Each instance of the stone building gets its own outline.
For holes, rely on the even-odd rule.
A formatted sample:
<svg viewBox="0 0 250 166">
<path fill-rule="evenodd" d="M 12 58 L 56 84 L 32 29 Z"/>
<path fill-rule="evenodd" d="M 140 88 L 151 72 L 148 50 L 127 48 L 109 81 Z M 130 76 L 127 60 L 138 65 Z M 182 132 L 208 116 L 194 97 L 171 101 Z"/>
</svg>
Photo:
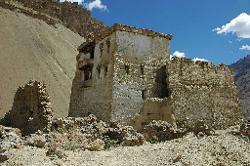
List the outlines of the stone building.
<svg viewBox="0 0 250 166">
<path fill-rule="evenodd" d="M 169 45 L 172 35 L 160 33 L 145 29 L 140 29 L 133 27 L 118 24 L 114 24 L 111 28 L 94 40 L 82 44 L 79 48 L 79 54 L 77 57 L 77 65 L 75 77 L 73 81 L 71 99 L 70 103 L 69 116 L 85 116 L 89 114 L 94 114 L 99 118 L 106 121 L 115 121 L 133 124 L 137 129 L 153 120 L 164 120 L 177 125 L 191 121 L 192 122 L 199 119 L 204 119 L 211 123 L 215 124 L 214 119 L 222 117 L 226 119 L 220 127 L 231 125 L 239 120 L 241 116 L 236 87 L 233 82 L 233 73 L 225 66 L 215 66 L 209 63 L 203 62 L 196 62 L 186 59 L 182 59 L 174 58 L 171 62 L 170 58 Z M 228 119 L 235 115 L 236 121 L 232 122 Z"/>
</svg>

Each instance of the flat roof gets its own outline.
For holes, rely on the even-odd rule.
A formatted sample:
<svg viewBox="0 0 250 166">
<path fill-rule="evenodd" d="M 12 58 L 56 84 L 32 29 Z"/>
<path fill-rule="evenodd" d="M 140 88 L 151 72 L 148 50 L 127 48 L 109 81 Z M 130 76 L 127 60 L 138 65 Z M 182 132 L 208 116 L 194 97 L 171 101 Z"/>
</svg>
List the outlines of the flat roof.
<svg viewBox="0 0 250 166">
<path fill-rule="evenodd" d="M 169 40 L 170 40 L 174 37 L 173 36 L 172 34 L 166 34 L 158 32 L 156 32 L 152 30 L 148 29 L 140 28 L 135 27 L 122 24 L 117 24 L 117 23 L 112 26 L 112 27 L 105 31 L 101 33 L 103 34 L 97 35 L 91 43 L 97 43 L 113 33 L 114 32 L 119 31 L 123 31 L 131 33 L 139 34 L 152 37 L 158 37 L 165 38 Z M 87 46 L 89 42 L 85 42 L 79 46 L 78 49 L 79 50 L 80 50 Z"/>
<path fill-rule="evenodd" d="M 122 24 L 115 24 L 111 27 L 111 31 L 113 32 L 118 31 L 124 31 L 132 33 L 139 34 L 152 37 L 159 37 L 166 38 L 166 39 L 170 40 L 174 37 L 173 36 L 172 34 L 163 34 L 165 33 L 156 32 L 152 30 L 143 28 L 139 28 L 135 27 Z"/>
</svg>

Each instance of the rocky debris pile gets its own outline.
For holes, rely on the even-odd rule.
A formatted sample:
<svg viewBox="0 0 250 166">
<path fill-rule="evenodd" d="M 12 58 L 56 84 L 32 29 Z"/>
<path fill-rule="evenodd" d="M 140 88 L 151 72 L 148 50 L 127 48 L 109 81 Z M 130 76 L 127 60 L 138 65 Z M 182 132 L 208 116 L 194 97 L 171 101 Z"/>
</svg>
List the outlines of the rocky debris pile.
<svg viewBox="0 0 250 166">
<path fill-rule="evenodd" d="M 66 118 L 60 118 L 53 120 L 51 130 L 51 132 L 46 136 L 48 140 L 49 144 L 48 146 L 55 146 L 62 149 L 67 150 L 74 150 L 78 149 L 85 150 L 83 149 L 94 150 L 101 150 L 109 147 L 113 145 L 115 146 L 117 145 L 130 146 L 141 145 L 145 142 L 144 138 L 142 134 L 136 132 L 132 127 L 128 126 L 124 126 L 119 124 L 113 123 L 109 124 L 99 120 L 93 115 L 89 115 L 88 117 L 80 118 L 74 118 L 70 117 Z"/>
<path fill-rule="evenodd" d="M 17 129 L 8 127 L 0 126 L 0 162 L 2 162 L 9 159 L 12 155 L 7 152 L 13 148 L 21 148 L 24 146 L 31 146 L 46 149 L 46 155 L 51 158 L 56 158 L 63 159 L 68 158 L 64 151 L 85 151 L 83 150 L 97 151 L 107 149 L 111 147 L 122 146 L 133 146 L 140 145 L 144 144 L 145 140 L 143 135 L 139 133 L 130 126 L 124 126 L 120 124 L 116 123 L 107 123 L 99 120 L 93 115 L 89 115 L 88 117 L 80 118 L 74 118 L 70 117 L 64 118 L 56 118 L 51 121 L 51 125 L 49 129 L 45 131 L 38 130 L 36 133 L 32 134 L 26 135 L 22 137 L 22 130 Z"/>
<path fill-rule="evenodd" d="M 142 145 L 145 141 L 144 136 L 136 131 L 130 126 L 126 126 L 116 123 L 107 123 L 99 120 L 93 115 L 89 115 L 88 117 L 80 118 L 74 118 L 70 117 L 64 118 L 57 118 L 52 120 L 50 129 L 46 131 L 39 131 L 34 134 L 26 135 L 20 143 L 24 145 L 32 146 L 40 148 L 48 148 L 48 156 L 55 155 L 61 151 L 66 150 L 87 150 L 96 151 L 110 148 L 112 146 L 120 146 L 118 145 L 127 146 L 131 146 Z M 19 133 L 18 138 L 22 137 L 21 136 L 21 132 L 19 129 Z"/>
<path fill-rule="evenodd" d="M 204 120 L 200 120 L 196 121 L 191 125 L 183 124 L 179 126 L 181 127 L 176 127 L 175 125 L 171 125 L 171 124 L 165 121 L 158 121 L 154 120 L 144 127 L 143 132 L 144 135 L 147 141 L 154 142 L 160 142 L 168 140 L 170 140 L 182 137 L 186 134 L 189 133 L 194 133 L 195 135 L 201 137 L 199 136 L 212 135 L 214 132 L 214 130 L 207 125 Z"/>
<path fill-rule="evenodd" d="M 47 156 L 51 158 L 55 158 L 58 157 L 60 159 L 66 159 L 67 157 L 67 156 L 63 150 L 63 149 L 58 148 L 56 145 L 52 145 L 54 146 L 50 146 L 47 151 L 46 153 L 46 157 Z"/>
<path fill-rule="evenodd" d="M 12 108 L 5 116 L 2 120 L 3 124 L 17 128 L 19 128 L 22 132 L 22 134 L 26 135 L 34 133 L 38 131 L 39 130 L 44 131 L 48 130 L 53 117 L 53 112 L 52 110 L 50 101 L 45 84 L 41 82 L 35 81 L 31 81 L 23 87 L 19 87 L 17 91 L 15 96 L 14 101 Z"/>
<path fill-rule="evenodd" d="M 118 123 L 112 122 L 114 123 L 111 123 L 109 128 L 108 129 L 107 133 L 104 135 L 106 135 L 113 140 L 116 140 L 117 142 L 118 143 L 125 146 L 131 146 L 142 145 L 145 141 L 144 136 L 136 131 L 132 126 L 125 126 Z"/>
<path fill-rule="evenodd" d="M 4 160 L 8 160 L 11 156 L 11 155 L 8 151 L 12 148 L 20 148 L 22 146 L 23 142 L 21 138 L 21 132 L 20 130 L 15 128 L 5 127 L 0 125 L 0 163 L 6 161 Z"/>
<path fill-rule="evenodd" d="M 200 119 L 196 120 L 192 120 L 180 121 L 182 122 L 178 121 L 177 124 L 178 128 L 185 130 L 184 132 L 186 133 L 191 132 L 195 134 L 196 135 L 210 135 L 214 134 L 214 130 L 215 130 L 211 124 L 207 121 L 203 119 Z"/>
<path fill-rule="evenodd" d="M 57 118 L 52 120 L 50 129 L 46 131 L 39 131 L 34 134 L 31 134 L 24 137 L 21 136 L 21 130 L 2 126 L 0 126 L 0 136 L 1 142 L 0 147 L 0 163 L 13 157 L 11 149 L 16 148 L 34 147 L 39 148 L 51 159 L 60 159 L 64 161 L 69 158 L 67 151 L 74 151 L 74 152 L 87 150 L 94 151 L 104 150 L 111 147 L 122 146 L 135 146 L 144 144 L 145 140 L 154 143 L 176 139 L 181 139 L 187 137 L 190 129 L 179 129 L 175 126 L 163 121 L 153 121 L 144 127 L 143 135 L 137 132 L 130 126 L 125 126 L 118 123 L 107 123 L 97 119 L 94 115 L 89 115 L 88 117 L 80 118 L 66 117 L 68 118 Z M 197 124 L 191 135 L 197 136 L 201 138 L 201 140 L 208 137 L 216 137 L 216 134 L 212 135 L 202 120 L 199 125 Z M 243 124 L 241 130 L 238 126 L 236 133 L 243 134 L 249 133 L 249 124 Z M 230 132 L 226 132 L 229 134 L 234 135 Z M 238 140 L 244 141 L 242 138 Z"/>
<path fill-rule="evenodd" d="M 250 140 L 250 120 L 245 120 L 247 121 L 244 121 L 240 127 L 240 133 L 244 136 L 248 137 L 248 140 Z"/>
<path fill-rule="evenodd" d="M 147 140 L 153 143 L 157 142 L 161 142 L 164 141 L 178 138 L 184 135 L 185 133 L 185 132 L 181 130 L 176 128 L 176 126 L 172 125 L 165 121 L 159 121 L 153 120 L 153 121 L 149 123 L 149 124 L 145 126 L 143 132 L 146 139 Z"/>
<path fill-rule="evenodd" d="M 0 147 L 1 151 L 3 150 L 7 150 L 11 148 L 17 148 L 21 146 L 22 142 L 21 136 L 21 132 L 20 129 L 8 127 L 2 126 L 0 124 Z"/>
</svg>

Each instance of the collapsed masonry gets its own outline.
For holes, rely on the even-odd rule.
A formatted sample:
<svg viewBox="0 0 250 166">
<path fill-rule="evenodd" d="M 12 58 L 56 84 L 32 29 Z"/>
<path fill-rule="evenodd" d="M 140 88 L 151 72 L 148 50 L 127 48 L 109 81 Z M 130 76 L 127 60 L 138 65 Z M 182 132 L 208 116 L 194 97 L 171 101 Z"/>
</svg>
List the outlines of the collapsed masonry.
<svg viewBox="0 0 250 166">
<path fill-rule="evenodd" d="M 233 81 L 233 74 L 231 70 L 224 65 L 216 66 L 206 62 L 193 62 L 192 60 L 181 58 L 174 58 L 170 61 L 169 45 L 172 35 L 167 35 L 149 30 L 136 28 L 118 24 L 116 24 L 101 36 L 90 42 L 83 43 L 79 48 L 79 54 L 77 57 L 77 64 L 75 77 L 73 81 L 71 99 L 70 103 L 69 116 L 86 116 L 89 114 L 94 114 L 99 118 L 106 121 L 112 121 L 123 122 L 132 125 L 137 129 L 142 129 L 143 126 L 154 120 L 163 120 L 177 126 L 188 125 L 192 125 L 198 121 L 203 120 L 210 126 L 216 129 L 223 129 L 239 123 L 242 117 L 236 87 Z"/>
<path fill-rule="evenodd" d="M 18 89 L 15 96 L 12 108 L 5 116 L 2 120 L 2 122 L 4 125 L 13 127 L 18 128 L 22 131 L 22 134 L 27 135 L 33 133 L 34 133 L 39 130 L 41 131 L 45 131 L 48 129 L 53 117 L 53 114 L 50 101 L 49 96 L 47 92 L 45 84 L 42 83 L 37 81 L 30 81 L 29 83 L 24 86 L 18 88 Z"/>
</svg>

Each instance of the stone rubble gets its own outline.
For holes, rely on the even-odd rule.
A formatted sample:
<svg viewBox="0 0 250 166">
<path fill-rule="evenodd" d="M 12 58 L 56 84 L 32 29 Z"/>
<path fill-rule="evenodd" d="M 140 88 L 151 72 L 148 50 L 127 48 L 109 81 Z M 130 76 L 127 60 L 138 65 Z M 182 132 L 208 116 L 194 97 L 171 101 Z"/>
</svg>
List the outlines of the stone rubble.
<svg viewBox="0 0 250 166">
<path fill-rule="evenodd" d="M 21 147 L 23 144 L 23 142 L 21 138 L 21 132 L 20 130 L 16 128 L 12 128 L 3 126 L 0 125 L 0 163 L 5 161 L 11 158 L 12 156 L 12 154 L 8 152 L 10 149 L 15 148 L 21 148 Z"/>
<path fill-rule="evenodd" d="M 190 123 L 183 124 L 178 126 L 167 123 L 169 122 L 163 121 L 158 121 L 154 120 L 145 126 L 143 132 L 145 137 L 147 141 L 153 141 L 162 142 L 168 140 L 170 140 L 183 137 L 185 135 L 188 133 L 192 133 L 197 136 L 199 137 L 213 135 L 215 130 L 210 127 L 206 124 L 204 120 L 201 120 L 195 121 L 191 126 Z"/>
<path fill-rule="evenodd" d="M 249 141 L 250 139 L 250 121 L 249 120 L 245 120 L 240 127 L 240 133 L 244 136 L 248 138 Z"/>
<path fill-rule="evenodd" d="M 145 126 L 143 131 L 144 133 L 145 138 L 150 141 L 155 141 L 160 142 L 177 138 L 183 136 L 184 134 L 185 133 L 180 130 L 179 130 L 174 126 L 165 121 L 157 121 L 153 120 L 153 121 L 149 123 L 149 124 Z"/>
<path fill-rule="evenodd" d="M 136 132 L 132 127 L 128 126 L 124 126 L 119 124 L 113 123 L 109 124 L 105 122 L 99 120 L 93 115 L 89 115 L 88 117 L 80 118 L 70 118 L 72 117 L 64 118 L 60 118 L 53 120 L 52 125 L 51 131 L 48 136 L 49 140 L 47 141 L 53 144 L 57 144 L 60 147 L 67 150 L 78 149 L 85 150 L 83 149 L 94 150 L 103 150 L 105 143 L 110 141 L 114 141 L 116 145 L 133 146 L 137 145 L 141 145 L 145 142 L 144 138 L 142 134 Z"/>
<path fill-rule="evenodd" d="M 19 129 L 15 128 L 8 127 L 2 126 L 0 124 L 0 152 L 4 152 L 12 148 L 17 148 L 21 147 L 22 143 L 23 143 L 21 137 L 21 131 Z"/>
<path fill-rule="evenodd" d="M 14 128 L 0 126 L 0 162 L 10 161 L 14 156 L 11 149 L 24 149 L 27 147 L 37 148 L 45 151 L 45 155 L 52 160 L 62 160 L 62 162 L 67 161 L 70 157 L 68 152 L 71 151 L 76 153 L 86 151 L 97 151 L 106 150 L 111 147 L 147 145 L 147 141 L 154 144 L 155 143 L 181 139 L 187 139 L 191 136 L 200 139 L 211 137 L 217 137 L 219 134 L 213 134 L 214 132 L 201 120 L 196 124 L 188 129 L 183 128 L 179 128 L 164 121 L 153 121 L 144 127 L 143 134 L 139 133 L 130 126 L 125 126 L 115 122 L 107 123 L 97 119 L 94 115 L 89 115 L 88 117 L 80 118 L 74 118 L 70 117 L 66 118 L 55 118 L 51 123 L 51 128 L 47 131 L 38 131 L 34 134 L 22 136 L 21 130 Z M 243 123 L 241 127 L 236 127 L 226 131 L 228 134 L 235 135 L 235 139 L 240 139 L 243 141 L 249 141 L 242 136 L 244 135 L 249 134 L 249 128 L 247 128 L 249 124 Z M 192 128 L 193 133 L 190 134 Z M 238 135 L 233 134 L 238 132 Z"/>
</svg>

